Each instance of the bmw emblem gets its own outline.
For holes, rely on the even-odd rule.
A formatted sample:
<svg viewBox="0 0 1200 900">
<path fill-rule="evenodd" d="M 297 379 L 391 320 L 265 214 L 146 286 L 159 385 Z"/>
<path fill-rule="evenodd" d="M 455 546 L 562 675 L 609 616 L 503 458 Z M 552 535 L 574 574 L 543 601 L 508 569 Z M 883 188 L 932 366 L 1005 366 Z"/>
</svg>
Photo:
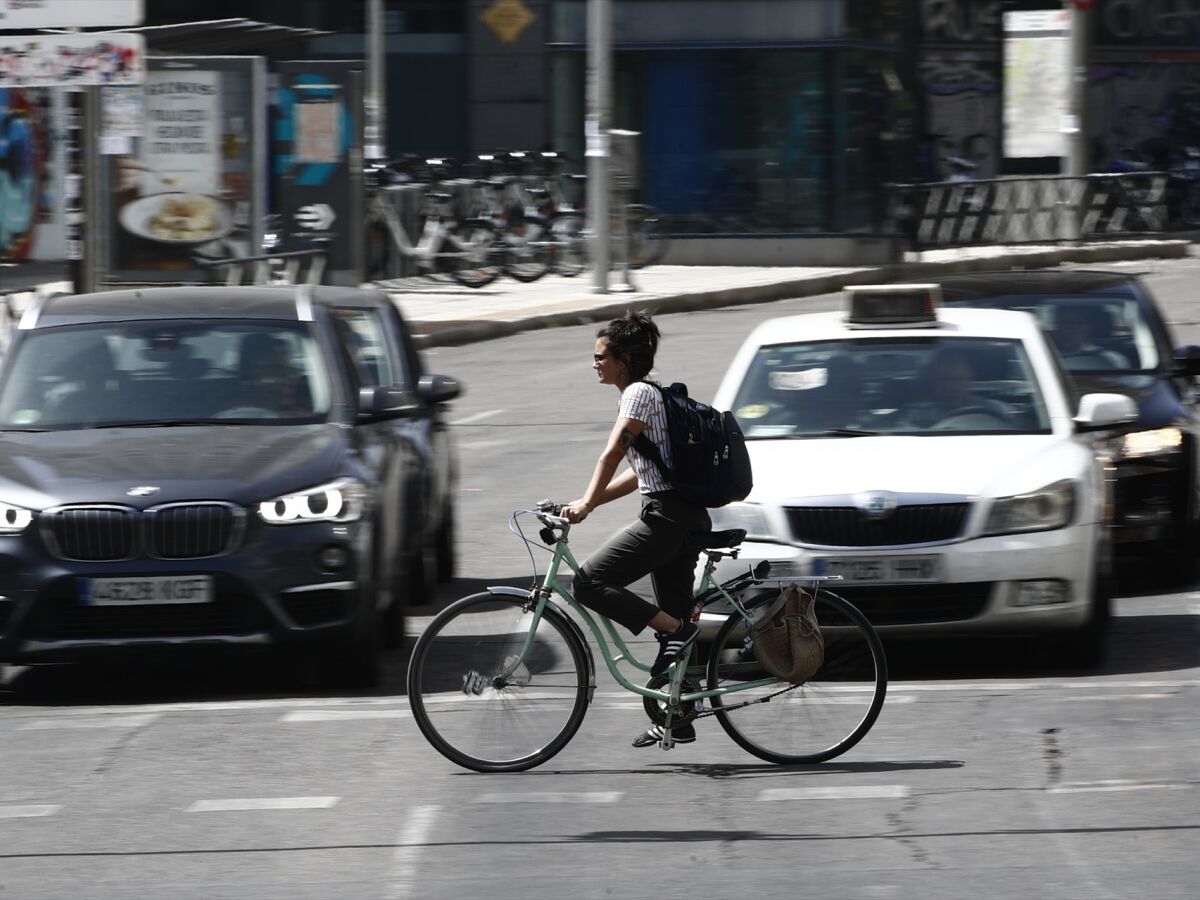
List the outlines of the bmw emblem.
<svg viewBox="0 0 1200 900">
<path fill-rule="evenodd" d="M 157 486 L 142 485 L 133 487 L 127 490 L 126 494 L 131 497 L 148 497 L 157 494 L 161 489 Z"/>
<path fill-rule="evenodd" d="M 855 496 L 856 505 L 867 518 L 873 520 L 880 520 L 889 517 L 897 506 L 897 498 L 894 493 L 886 491 L 871 491 Z"/>
</svg>

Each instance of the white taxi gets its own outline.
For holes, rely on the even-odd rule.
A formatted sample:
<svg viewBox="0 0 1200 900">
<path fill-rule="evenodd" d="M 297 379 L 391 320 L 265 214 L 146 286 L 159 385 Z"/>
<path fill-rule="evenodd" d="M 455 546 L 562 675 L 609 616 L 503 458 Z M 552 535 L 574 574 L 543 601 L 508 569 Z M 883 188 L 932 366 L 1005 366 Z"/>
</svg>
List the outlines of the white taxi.
<svg viewBox="0 0 1200 900">
<path fill-rule="evenodd" d="M 1109 622 L 1108 577 L 1111 560 L 1104 467 L 1094 447 L 1097 434 L 1138 414 L 1132 400 L 1119 394 L 1088 394 L 1074 405 L 1064 369 L 1033 316 L 1022 312 L 940 307 L 937 285 L 883 285 L 847 289 L 845 312 L 800 315 L 764 322 L 747 338 L 722 381 L 713 406 L 733 411 L 745 433 L 754 471 L 754 489 L 745 502 L 712 511 L 713 529 L 742 528 L 748 532 L 739 559 L 723 561 L 717 576 L 730 577 L 765 559 L 773 575 L 825 573 L 842 577 L 834 589 L 860 608 L 884 634 L 1061 633 L 1061 654 L 1081 663 L 1099 661 Z M 706 626 L 721 617 L 715 609 Z"/>
</svg>

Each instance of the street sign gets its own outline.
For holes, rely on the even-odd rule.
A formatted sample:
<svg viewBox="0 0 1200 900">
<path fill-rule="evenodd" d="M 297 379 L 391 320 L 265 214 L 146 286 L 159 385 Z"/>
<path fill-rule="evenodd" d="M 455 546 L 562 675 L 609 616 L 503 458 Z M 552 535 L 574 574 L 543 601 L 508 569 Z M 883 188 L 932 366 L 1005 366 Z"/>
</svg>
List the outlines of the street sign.
<svg viewBox="0 0 1200 900">
<path fill-rule="evenodd" d="M 293 215 L 300 226 L 315 231 L 325 231 L 329 229 L 337 217 L 335 212 L 327 203 L 304 205 Z"/>
<path fill-rule="evenodd" d="M 0 0 L 0 31 L 44 28 L 115 27 L 139 26 L 144 20 L 144 0 Z"/>
</svg>

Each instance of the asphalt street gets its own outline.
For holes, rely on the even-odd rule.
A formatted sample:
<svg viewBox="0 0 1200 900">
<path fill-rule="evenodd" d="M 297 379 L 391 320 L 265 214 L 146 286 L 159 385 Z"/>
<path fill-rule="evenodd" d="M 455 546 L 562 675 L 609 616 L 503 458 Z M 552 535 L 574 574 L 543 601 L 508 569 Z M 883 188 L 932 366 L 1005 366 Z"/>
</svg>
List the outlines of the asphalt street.
<svg viewBox="0 0 1200 900">
<path fill-rule="evenodd" d="M 384 684 L 368 694 L 330 693 L 305 670 L 271 658 L 183 660 L 171 666 L 9 670 L 0 689 L 0 898 L 500 898 L 707 897 L 912 898 L 1192 898 L 1199 880 L 1200 630 L 1200 591 L 1167 587 L 1133 562 L 1122 569 L 1111 657 L 1098 671 L 1068 671 L 1025 642 L 925 642 L 888 647 L 892 681 L 880 721 L 856 749 L 824 765 L 781 769 L 747 756 L 708 719 L 697 743 L 666 752 L 629 746 L 645 722 L 640 704 L 601 671 L 596 700 L 573 743 L 543 768 L 517 775 L 485 776 L 458 769 L 427 746 L 412 722 L 402 684 L 409 646 L 388 653 Z M 507 530 L 509 512 L 544 497 L 568 501 L 582 493 L 615 413 L 616 392 L 597 384 L 590 365 L 595 324 L 529 332 L 482 343 L 427 350 L 428 369 L 461 378 L 467 390 L 449 413 L 460 453 L 459 577 L 409 623 L 413 633 L 446 602 L 490 584 L 529 585 L 534 570 L 522 544 Z M 709 396 L 744 335 L 763 318 L 836 307 L 841 297 L 824 296 L 663 316 L 659 374 Z M 1106 265 L 1143 272 L 1165 307 L 1178 343 L 1200 343 L 1199 259 Z M 603 508 L 571 534 L 582 557 L 630 517 L 633 500 Z"/>
</svg>

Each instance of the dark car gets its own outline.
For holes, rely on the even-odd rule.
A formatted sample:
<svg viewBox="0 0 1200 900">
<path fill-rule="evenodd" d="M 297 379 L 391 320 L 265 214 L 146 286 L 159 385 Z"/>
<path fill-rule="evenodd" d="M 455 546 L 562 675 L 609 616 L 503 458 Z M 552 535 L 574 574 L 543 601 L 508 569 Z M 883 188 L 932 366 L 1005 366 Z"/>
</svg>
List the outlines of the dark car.
<svg viewBox="0 0 1200 900">
<path fill-rule="evenodd" d="M 320 658 L 335 682 L 366 687 L 377 679 L 379 643 L 395 645 L 402 636 L 405 605 L 422 601 L 435 577 L 449 578 L 454 565 L 454 457 L 443 418 L 444 404 L 461 392 L 456 380 L 425 373 L 406 324 L 388 296 L 368 290 L 302 287 L 170 288 L 55 297 L 29 309 L 19 324 L 0 371 L 0 662 L 72 661 L 97 652 L 207 645 L 291 646 Z"/>
<path fill-rule="evenodd" d="M 1167 325 L 1148 288 L 1136 275 L 1101 271 L 1036 270 L 952 275 L 941 279 L 943 303 L 969 306 L 1026 310 L 1036 315 L 1054 342 L 1079 394 L 1094 392 L 1121 392 L 1138 401 L 1139 418 L 1121 431 L 1105 450 L 1115 468 L 1113 535 L 1118 552 L 1154 557 L 1158 570 L 1177 581 L 1189 581 L 1194 575 L 1200 529 L 1200 423 L 1197 410 L 1196 377 L 1200 372 L 1200 347 L 1174 347 Z"/>
</svg>

